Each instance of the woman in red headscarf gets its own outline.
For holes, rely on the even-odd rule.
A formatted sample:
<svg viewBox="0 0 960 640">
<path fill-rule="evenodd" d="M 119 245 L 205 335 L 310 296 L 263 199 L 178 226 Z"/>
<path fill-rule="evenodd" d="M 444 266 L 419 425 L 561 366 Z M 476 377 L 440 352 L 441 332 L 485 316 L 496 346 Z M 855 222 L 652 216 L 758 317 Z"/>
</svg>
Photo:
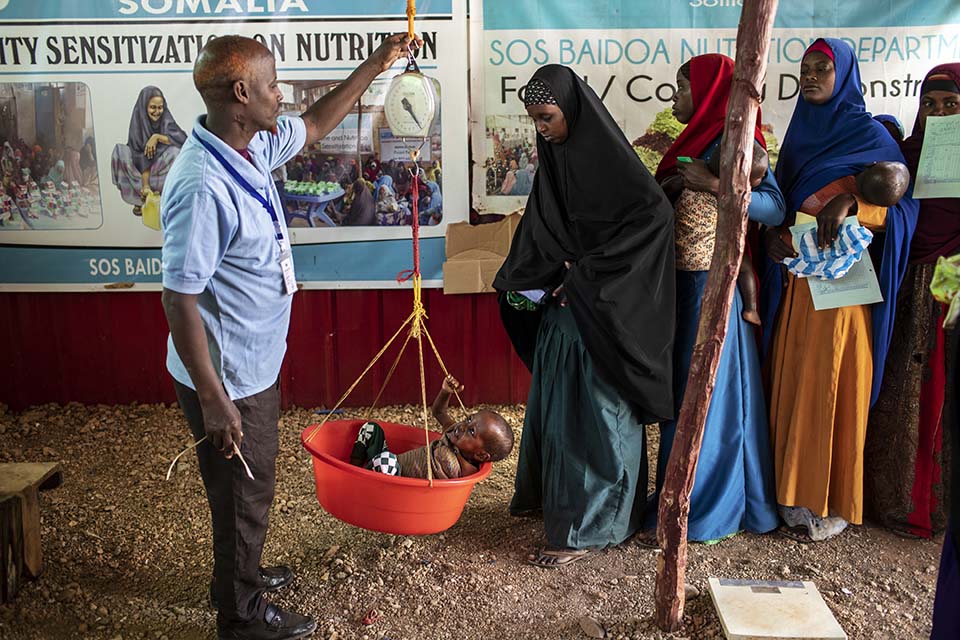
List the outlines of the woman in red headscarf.
<svg viewBox="0 0 960 640">
<path fill-rule="evenodd" d="M 380 177 L 380 167 L 379 163 L 375 158 L 371 158 L 364 167 L 363 174 L 364 178 L 369 182 L 374 182 Z"/>
<path fill-rule="evenodd" d="M 690 506 L 688 536 L 691 540 L 710 541 L 721 539 L 745 530 L 760 533 L 774 529 L 778 525 L 766 408 L 763 392 L 760 361 L 753 327 L 742 317 L 743 301 L 740 291 L 736 292 L 713 395 L 707 418 Z M 677 71 L 678 90 L 674 100 L 673 115 L 687 126 L 662 159 L 655 176 L 670 198 L 675 201 L 677 326 L 673 356 L 674 394 L 676 415 L 682 404 L 716 232 L 716 216 L 719 179 L 709 168 L 710 159 L 719 154 L 733 75 L 734 60 L 716 53 L 694 57 Z M 751 219 L 770 225 L 780 224 L 784 217 L 784 200 L 770 171 L 753 192 L 748 212 Z M 662 421 L 655 499 L 661 489 L 676 427 L 675 421 Z M 640 538 L 641 543 L 651 539 L 658 509 L 648 508 L 647 533 Z M 764 145 L 758 116 L 754 140 Z M 693 158 L 691 163 L 678 163 L 677 157 Z"/>
<path fill-rule="evenodd" d="M 865 490 L 868 513 L 890 529 L 903 534 L 927 538 L 944 529 L 948 501 L 945 465 L 949 462 L 948 446 L 944 440 L 945 388 L 947 378 L 943 324 L 945 308 L 931 297 L 930 283 L 937 258 L 960 253 L 960 198 L 920 199 L 920 213 L 910 248 L 909 264 L 900 289 L 892 339 L 880 395 L 871 412 L 865 454 Z M 938 65 L 928 73 L 921 87 L 920 104 L 912 135 L 900 144 L 911 175 L 915 181 L 927 118 L 960 113 L 960 63 Z"/>
</svg>

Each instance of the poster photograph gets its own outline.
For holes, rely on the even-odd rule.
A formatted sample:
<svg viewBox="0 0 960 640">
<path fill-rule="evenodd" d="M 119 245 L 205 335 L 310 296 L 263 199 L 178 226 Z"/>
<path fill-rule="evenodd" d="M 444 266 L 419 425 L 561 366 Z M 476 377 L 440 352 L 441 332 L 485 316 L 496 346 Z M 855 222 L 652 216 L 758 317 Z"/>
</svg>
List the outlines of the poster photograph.
<svg viewBox="0 0 960 640">
<path fill-rule="evenodd" d="M 533 153 L 535 133 L 521 101 L 524 85 L 538 67 L 548 64 L 569 65 L 596 90 L 648 168 L 654 169 L 663 153 L 683 127 L 670 115 L 678 68 L 692 57 L 709 52 L 735 56 L 736 33 L 742 3 L 737 1 L 687 0 L 667 3 L 651 0 L 602 2 L 552 1 L 547 12 L 540 3 L 505 0 L 480 0 L 471 3 L 471 67 L 481 72 L 471 74 L 473 161 L 472 202 L 480 212 L 509 212 L 524 207 L 524 157 L 537 168 Z M 773 161 L 800 92 L 799 62 L 808 45 L 821 36 L 845 39 L 857 53 L 867 107 L 873 114 L 893 114 L 910 130 L 916 114 L 920 85 L 926 71 L 938 62 L 960 59 L 960 31 L 955 0 L 927 0 L 920 2 L 837 3 L 833 0 L 814 0 L 804 3 L 780 2 L 772 37 L 762 104 L 764 131 Z"/>
<path fill-rule="evenodd" d="M 29 231 L 98 229 L 103 221 L 96 157 L 96 147 L 89 91 L 86 85 L 80 82 L 48 83 L 11 83 L 0 83 L 0 173 L 3 179 L 0 194 L 0 231 Z"/>
<path fill-rule="evenodd" d="M 0 271 L 0 288 L 10 290 L 50 290 L 159 289 L 161 234 L 159 204 L 166 178 L 204 106 L 192 82 L 192 66 L 205 43 L 221 35 L 238 34 L 258 39 L 274 54 L 285 115 L 297 116 L 344 80 L 388 35 L 406 30 L 405 2 L 370 0 L 347 4 L 326 0 L 85 0 L 81 2 L 0 2 L 0 258 L 8 267 Z M 405 70 L 403 59 L 376 79 L 344 121 L 320 142 L 309 145 L 272 176 L 281 193 L 294 252 L 297 280 L 307 288 L 397 287 L 396 274 L 410 267 L 413 200 L 417 200 L 422 239 L 421 256 L 425 286 L 439 286 L 446 224 L 466 220 L 469 213 L 467 120 L 436 117 L 425 137 L 395 137 L 384 116 L 384 101 L 392 79 Z M 417 27 L 424 44 L 415 54 L 421 72 L 433 81 L 440 114 L 463 111 L 468 88 L 466 0 L 429 0 L 418 4 Z M 413 189 L 411 151 L 419 150 L 418 189 Z"/>
<path fill-rule="evenodd" d="M 439 111 L 427 139 L 408 140 L 394 137 L 387 124 L 383 102 L 389 82 L 377 80 L 361 99 L 359 108 L 347 116 L 337 128 L 317 144 L 310 145 L 274 174 L 284 206 L 288 226 L 293 229 L 347 227 L 388 227 L 409 226 L 412 219 L 413 192 L 410 153 L 415 148 L 419 153 L 420 178 L 417 193 L 420 225 L 436 226 L 443 220 L 441 116 Z M 284 111 L 292 115 L 301 113 L 322 96 L 336 87 L 340 80 L 295 80 L 280 83 L 281 89 L 290 101 L 283 104 Z"/>
</svg>

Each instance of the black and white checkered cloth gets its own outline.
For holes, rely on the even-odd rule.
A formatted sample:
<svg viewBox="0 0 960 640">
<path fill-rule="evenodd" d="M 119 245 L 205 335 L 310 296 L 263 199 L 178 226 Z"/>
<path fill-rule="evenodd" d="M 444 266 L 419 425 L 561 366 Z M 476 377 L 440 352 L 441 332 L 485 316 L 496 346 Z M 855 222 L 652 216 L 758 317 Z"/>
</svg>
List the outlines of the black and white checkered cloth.
<svg viewBox="0 0 960 640">
<path fill-rule="evenodd" d="M 396 455 L 389 451 L 383 451 L 370 460 L 367 464 L 368 469 L 387 475 L 395 476 L 399 475 L 400 467 Z"/>
<path fill-rule="evenodd" d="M 366 422 L 361 428 L 358 433 L 357 440 L 365 446 L 369 443 L 369 441 L 373 436 L 377 428 L 377 424 L 370 422 Z"/>
</svg>

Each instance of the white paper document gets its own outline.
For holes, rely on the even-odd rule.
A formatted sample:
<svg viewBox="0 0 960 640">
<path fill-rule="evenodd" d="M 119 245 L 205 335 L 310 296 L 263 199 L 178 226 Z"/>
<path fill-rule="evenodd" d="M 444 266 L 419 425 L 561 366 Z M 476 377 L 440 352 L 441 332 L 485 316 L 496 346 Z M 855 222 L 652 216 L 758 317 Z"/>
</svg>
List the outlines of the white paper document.
<svg viewBox="0 0 960 640">
<path fill-rule="evenodd" d="M 924 137 L 914 191 L 914 198 L 960 198 L 960 130 L 960 114 L 956 115 L 930 117 L 926 119 Z"/>
</svg>

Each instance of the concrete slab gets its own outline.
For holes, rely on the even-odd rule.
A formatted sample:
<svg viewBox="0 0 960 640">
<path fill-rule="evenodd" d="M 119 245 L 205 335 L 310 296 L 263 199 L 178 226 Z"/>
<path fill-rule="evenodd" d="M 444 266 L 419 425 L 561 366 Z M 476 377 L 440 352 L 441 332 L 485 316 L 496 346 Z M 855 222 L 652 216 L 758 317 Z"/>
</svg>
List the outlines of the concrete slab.
<svg viewBox="0 0 960 640">
<path fill-rule="evenodd" d="M 836 620 L 812 582 L 789 581 L 758 581 L 709 578 L 708 587 L 727 639 L 732 640 L 847 640 L 847 636 Z"/>
</svg>

